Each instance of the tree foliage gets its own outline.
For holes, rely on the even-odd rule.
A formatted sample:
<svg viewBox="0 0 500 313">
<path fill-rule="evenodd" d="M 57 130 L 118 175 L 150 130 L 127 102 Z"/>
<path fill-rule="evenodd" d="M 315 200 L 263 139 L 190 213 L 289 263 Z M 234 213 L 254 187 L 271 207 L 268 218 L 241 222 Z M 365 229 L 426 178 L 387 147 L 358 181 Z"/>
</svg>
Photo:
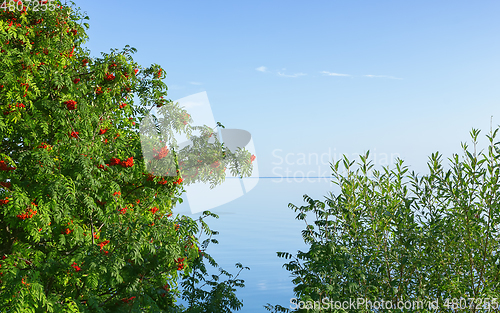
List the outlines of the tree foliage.
<svg viewBox="0 0 500 313">
<path fill-rule="evenodd" d="M 498 129 L 488 135 L 489 145 L 486 152 L 476 152 L 478 129 L 471 132 L 473 151 L 463 143 L 463 158 L 456 154 L 450 159 L 449 169 L 443 169 L 440 153 L 432 154 L 428 161 L 429 174 L 419 176 L 398 160 L 394 169 L 384 167 L 382 171 L 374 170 L 367 153 L 360 157 L 357 170 L 346 157 L 332 165 L 333 181 L 341 188 L 338 196 L 330 193 L 324 202 L 304 196 L 305 205 L 300 207 L 290 204 L 290 208 L 298 212 L 297 218 L 307 223 L 302 235 L 310 250 L 296 253 L 278 252 L 279 257 L 289 260 L 284 266 L 293 276 L 294 290 L 297 300 L 288 308 L 268 304 L 267 309 L 276 312 L 315 312 L 321 310 L 327 312 L 436 312 L 478 311 L 484 309 L 498 309 L 500 286 L 500 247 L 499 166 L 500 150 L 495 139 Z M 393 309 L 375 309 L 369 306 L 339 308 L 338 304 L 351 299 L 392 303 Z M 414 304 L 423 303 L 423 307 L 401 308 L 396 305 L 400 301 Z"/>
<path fill-rule="evenodd" d="M 214 290 L 208 291 L 195 284 L 204 281 L 207 274 L 204 260 L 217 268 L 217 263 L 206 253 L 207 243 L 200 242 L 200 231 L 212 237 L 213 233 L 204 221 L 207 216 L 217 216 L 207 212 L 197 220 L 173 214 L 172 208 L 182 200 L 183 184 L 198 181 L 222 182 L 226 165 L 243 174 L 251 171 L 250 154 L 242 150 L 235 154 L 225 150 L 220 143 L 193 145 L 186 155 L 189 160 L 178 160 L 175 147 L 166 147 L 164 138 L 153 143 L 154 158 L 146 162 L 142 150 L 139 126 L 143 118 L 152 118 L 151 109 L 155 108 L 172 118 L 170 125 L 154 124 L 159 128 L 190 134 L 192 130 L 188 113 L 166 97 L 165 70 L 156 64 L 143 68 L 131 58 L 136 49 L 127 46 L 121 51 L 114 49 L 98 58 L 82 47 L 86 40 L 87 18 L 74 6 L 51 0 L 26 2 L 0 11 L 0 307 L 3 312 L 166 312 L 210 312 L 211 306 L 217 306 L 221 312 L 241 308 L 241 303 L 235 296 L 235 287 L 242 287 L 244 282 L 225 272 L 229 280 L 206 281 Z M 207 171 L 212 163 L 197 164 L 200 173 L 194 175 L 181 167 L 206 148 L 215 156 L 219 156 L 217 170 Z M 169 175 L 150 171 L 165 155 L 173 156 L 175 172 Z M 197 309 L 181 306 L 177 301 L 181 296 L 196 304 Z M 35 4 L 46 8 L 35 11 Z M 193 142 L 200 141 L 199 137 L 192 137 Z"/>
</svg>

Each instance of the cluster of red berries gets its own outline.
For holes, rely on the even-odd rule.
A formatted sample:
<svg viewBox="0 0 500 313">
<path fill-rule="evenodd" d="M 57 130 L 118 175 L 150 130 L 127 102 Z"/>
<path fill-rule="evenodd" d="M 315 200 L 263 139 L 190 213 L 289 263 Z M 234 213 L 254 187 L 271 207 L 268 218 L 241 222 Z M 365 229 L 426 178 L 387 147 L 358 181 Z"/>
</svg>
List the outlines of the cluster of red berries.
<svg viewBox="0 0 500 313">
<path fill-rule="evenodd" d="M 82 65 L 85 66 L 90 62 L 86 59 L 83 59 L 82 61 Z"/>
<path fill-rule="evenodd" d="M 129 208 L 125 207 L 121 209 L 118 209 L 118 210 L 122 215 L 125 214 L 128 209 Z"/>
<path fill-rule="evenodd" d="M 125 298 L 121 299 L 121 301 L 125 302 L 123 303 L 128 303 L 128 302 L 133 300 L 137 297 L 133 296 L 127 299 L 128 298 Z"/>
<path fill-rule="evenodd" d="M 121 109 L 128 105 L 127 103 L 123 103 L 119 105 L 120 110 Z"/>
<path fill-rule="evenodd" d="M 154 207 L 149 210 L 152 214 L 155 214 L 159 209 L 156 207 Z"/>
<path fill-rule="evenodd" d="M 191 178 L 195 178 L 198 174 L 199 172 L 198 167 L 197 167 L 195 172 L 191 175 L 187 175 L 187 177 Z M 226 170 L 225 166 L 224 168 L 224 172 Z"/>
<path fill-rule="evenodd" d="M 96 90 L 96 94 L 102 94 L 103 92 L 101 88 L 102 87 L 97 87 Z"/>
<path fill-rule="evenodd" d="M 75 110 L 76 108 L 76 106 L 77 102 L 73 100 L 67 100 L 69 101 L 65 101 L 64 104 L 66 104 L 68 110 Z"/>
<path fill-rule="evenodd" d="M 74 138 L 78 138 L 78 136 L 79 132 L 72 131 L 69 136 Z"/>
<path fill-rule="evenodd" d="M 16 103 L 15 107 L 21 108 L 25 108 L 26 106 L 24 104 L 20 103 Z M 15 111 L 4 111 L 3 114 L 6 115 L 10 114 L 11 113 Z M 13 106 L 9 105 L 8 107 L 9 109 Z M 21 85 L 23 85 L 22 83 Z"/>
<path fill-rule="evenodd" d="M 109 166 L 120 165 L 125 168 L 134 166 L 133 157 L 129 157 L 127 160 L 121 161 L 117 158 L 111 158 L 110 161 Z"/>
<path fill-rule="evenodd" d="M 106 246 L 110 241 L 108 240 L 106 240 L 104 241 L 100 243 L 99 242 L 100 250 L 102 250 L 104 246 Z"/>
<path fill-rule="evenodd" d="M 113 196 L 120 195 L 121 195 L 121 192 L 119 191 L 115 192 L 114 192 Z"/>
<path fill-rule="evenodd" d="M 256 158 L 256 156 L 252 154 L 250 161 L 251 159 L 251 164 Z"/>
<path fill-rule="evenodd" d="M 157 78 L 160 78 L 161 77 L 162 69 L 160 68 L 157 74 Z"/>
<path fill-rule="evenodd" d="M 119 165 L 121 161 L 119 160 L 121 159 L 115 158 L 111 158 L 110 161 L 110 166 Z"/>
<path fill-rule="evenodd" d="M 71 233 L 72 232 L 74 231 L 68 228 L 65 229 L 61 230 L 61 234 L 65 234 L 67 235 Z"/>
<path fill-rule="evenodd" d="M 134 165 L 133 161 L 133 157 L 130 157 L 126 160 L 122 161 L 120 165 L 123 167 L 132 167 Z"/>
<path fill-rule="evenodd" d="M 188 248 L 192 248 L 190 249 L 194 248 L 194 245 L 191 241 L 190 243 L 185 245 L 184 248 L 187 253 L 188 249 Z"/>
<path fill-rule="evenodd" d="M 158 153 L 154 158 L 154 159 L 159 160 L 167 156 L 169 152 L 169 151 L 166 146 L 162 147 L 159 152 L 155 149 L 153 149 L 153 152 Z"/>
<path fill-rule="evenodd" d="M 164 96 L 161 96 L 157 103 L 157 106 L 158 108 L 162 106 L 166 103 L 166 100 L 162 97 Z"/>
<path fill-rule="evenodd" d="M 168 183 L 169 182 L 162 177 L 162 178 L 159 182 L 158 180 L 158 184 L 164 185 Z M 149 181 L 153 181 L 156 176 L 152 175 L 153 174 L 148 174 L 147 180 Z M 184 178 L 180 178 L 173 182 L 174 185 L 182 183 L 183 179 Z"/>
<path fill-rule="evenodd" d="M 107 128 L 105 129 L 100 129 L 99 131 L 99 135 L 101 135 L 105 134 L 108 130 Z"/>
<path fill-rule="evenodd" d="M 11 167 L 7 166 L 7 165 L 2 159 L 0 162 L 0 170 L 5 171 L 9 171 L 17 169 L 15 167 Z"/>
<path fill-rule="evenodd" d="M 103 165 L 100 164 L 96 166 L 98 167 L 96 168 L 103 169 L 106 171 L 109 170 Z M 108 163 L 107 165 L 109 166 Z"/>
<path fill-rule="evenodd" d="M 11 188 L 11 182 L 0 182 L 0 185 L 6 188 Z"/>
<path fill-rule="evenodd" d="M 37 211 L 35 210 L 29 209 L 28 212 L 26 212 L 22 214 L 18 214 L 16 217 L 22 220 L 28 219 L 33 217 L 33 216 L 37 214 Z"/>
<path fill-rule="evenodd" d="M 182 182 L 184 179 L 182 177 L 172 183 L 175 184 L 173 185 L 178 184 L 182 183 Z"/>
<path fill-rule="evenodd" d="M 106 75 L 105 79 L 109 81 L 111 81 L 115 79 L 115 75 L 111 73 L 106 73 Z"/>
<path fill-rule="evenodd" d="M 42 142 L 37 148 L 39 148 L 51 150 L 52 148 L 51 146 L 46 144 L 47 143 Z"/>
<path fill-rule="evenodd" d="M 177 270 L 179 271 L 183 269 L 184 267 L 184 263 L 183 263 L 186 258 L 179 258 L 175 261 L 178 265 L 177 266 Z"/>
<path fill-rule="evenodd" d="M 76 83 L 80 82 L 80 78 L 76 78 L 73 80 L 74 84 L 78 84 Z"/>
<path fill-rule="evenodd" d="M 138 69 L 134 69 L 134 74 L 137 74 L 139 70 Z"/>
<path fill-rule="evenodd" d="M 190 117 L 190 115 L 186 113 L 184 113 L 183 116 L 183 121 L 182 121 L 184 125 L 187 125 L 187 121 Z"/>
<path fill-rule="evenodd" d="M 162 293 L 161 296 L 164 297 L 166 296 L 166 293 L 167 292 L 171 290 L 168 288 L 170 287 L 168 283 L 166 284 L 162 287 L 165 291 L 167 291 L 164 293 Z"/>
<path fill-rule="evenodd" d="M 8 203 L 9 202 L 8 197 L 5 197 L 5 199 L 1 199 L 0 201 L 0 205 L 3 205 Z"/>
<path fill-rule="evenodd" d="M 75 261 L 71 266 L 75 269 L 76 272 L 79 272 L 81 269 L 77 264 Z"/>
</svg>

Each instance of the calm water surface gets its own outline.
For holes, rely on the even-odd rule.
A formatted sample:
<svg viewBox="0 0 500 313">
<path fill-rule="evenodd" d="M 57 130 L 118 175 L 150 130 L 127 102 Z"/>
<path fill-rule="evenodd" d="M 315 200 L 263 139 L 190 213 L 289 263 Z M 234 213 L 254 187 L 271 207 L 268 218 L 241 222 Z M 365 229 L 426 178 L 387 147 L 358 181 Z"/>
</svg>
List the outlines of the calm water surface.
<svg viewBox="0 0 500 313">
<path fill-rule="evenodd" d="M 329 191 L 335 192 L 338 188 L 327 180 L 313 182 L 277 182 L 277 179 L 259 179 L 258 185 L 246 195 L 231 202 L 211 210 L 220 216 L 218 220 L 210 218 L 206 220 L 211 228 L 221 233 L 213 238 L 219 241 L 218 245 L 210 244 L 208 251 L 223 268 L 233 274 L 238 273 L 233 264 L 240 262 L 244 266 L 250 267 L 250 271 L 244 271 L 240 274 L 240 278 L 244 279 L 246 287 L 237 290 L 237 297 L 242 300 L 244 305 L 240 312 L 269 312 L 262 307 L 267 303 L 278 304 L 288 307 L 293 296 L 293 286 L 290 275 L 282 266 L 287 261 L 277 257 L 275 252 L 280 251 L 294 253 L 298 250 L 307 250 L 307 246 L 302 241 L 301 232 L 305 226 L 304 222 L 295 219 L 297 213 L 288 207 L 289 202 L 299 207 L 305 204 L 302 197 L 305 193 L 314 199 L 323 200 Z M 188 206 L 183 203 L 174 212 L 183 213 L 194 218 L 200 215 L 189 215 Z"/>
</svg>

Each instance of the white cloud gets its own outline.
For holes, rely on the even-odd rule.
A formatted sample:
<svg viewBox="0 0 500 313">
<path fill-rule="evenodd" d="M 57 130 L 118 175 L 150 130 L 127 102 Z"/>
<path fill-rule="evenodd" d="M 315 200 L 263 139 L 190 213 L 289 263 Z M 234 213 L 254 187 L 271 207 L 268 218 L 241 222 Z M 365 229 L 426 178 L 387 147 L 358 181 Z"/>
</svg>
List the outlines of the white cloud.
<svg viewBox="0 0 500 313">
<path fill-rule="evenodd" d="M 190 82 L 190 84 L 195 85 L 201 85 L 204 83 L 198 82 Z"/>
<path fill-rule="evenodd" d="M 307 75 L 304 73 L 297 73 L 290 75 L 285 74 L 280 72 L 276 73 L 279 75 L 277 76 L 287 77 L 297 78 L 296 77 Z"/>
<path fill-rule="evenodd" d="M 374 78 L 381 78 L 396 79 L 400 80 L 403 78 L 398 78 L 393 76 L 381 75 L 364 75 L 365 77 Z"/>
<path fill-rule="evenodd" d="M 308 74 L 302 73 L 286 74 L 282 72 L 286 70 L 286 68 L 284 68 L 280 71 L 274 72 L 276 71 L 270 71 L 267 67 L 263 66 L 261 66 L 257 68 L 254 70 L 261 72 L 270 73 L 268 72 L 276 73 L 277 76 L 286 77 L 297 78 L 295 77 L 304 76 Z"/>
<path fill-rule="evenodd" d="M 339 76 L 348 77 L 352 75 L 347 74 L 343 74 L 330 72 L 326 71 L 322 71 L 321 73 L 328 76 Z"/>
</svg>

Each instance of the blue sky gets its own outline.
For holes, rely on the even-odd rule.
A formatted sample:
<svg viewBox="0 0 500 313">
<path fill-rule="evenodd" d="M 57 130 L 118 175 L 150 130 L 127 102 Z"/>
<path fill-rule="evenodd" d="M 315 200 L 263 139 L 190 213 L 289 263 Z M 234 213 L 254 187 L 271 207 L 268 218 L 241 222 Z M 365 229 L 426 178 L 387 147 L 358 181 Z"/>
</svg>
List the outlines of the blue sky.
<svg viewBox="0 0 500 313">
<path fill-rule="evenodd" d="M 469 140 L 468 132 L 473 127 L 488 131 L 491 114 L 495 125 L 500 124 L 499 103 L 499 21 L 500 3 L 496 1 L 314 1 L 310 3 L 285 1 L 148 1 L 103 1 L 82 1 L 78 4 L 90 17 L 90 40 L 87 44 L 93 55 L 130 45 L 138 49 L 135 59 L 142 65 L 156 63 L 165 67 L 171 100 L 175 100 L 201 91 L 207 92 L 216 119 L 227 127 L 246 129 L 252 133 L 259 159 L 260 175 L 271 175 L 276 158 L 271 155 L 273 150 L 282 149 L 284 153 L 323 153 L 330 148 L 340 154 L 354 155 L 369 149 L 379 154 L 397 153 L 417 171 L 424 172 L 427 156 L 438 150 L 447 156 L 460 151 L 460 142 Z"/>
<path fill-rule="evenodd" d="M 138 49 L 134 57 L 141 65 L 160 64 L 166 71 L 170 99 L 175 100 L 206 90 L 215 119 L 227 127 L 247 130 L 253 135 L 260 176 L 299 176 L 309 173 L 314 177 L 330 174 L 327 158 L 346 154 L 351 158 L 367 150 L 371 151 L 377 168 L 391 164 L 391 155 L 400 156 L 411 169 L 422 174 L 427 174 L 426 162 L 431 153 L 439 151 L 447 158 L 453 153 L 461 153 L 460 142 L 469 141 L 472 127 L 481 129 L 480 148 L 485 148 L 492 114 L 494 128 L 500 123 L 500 63 L 499 58 L 500 2 L 495 1 L 289 1 L 165 1 L 91 0 L 76 3 L 90 16 L 90 41 L 86 44 L 94 56 L 129 45 Z M 213 227 L 221 232 L 221 245 L 213 249 L 215 258 L 230 271 L 234 263 L 241 262 L 252 269 L 245 277 L 248 286 L 242 292 L 247 312 L 254 312 L 266 302 L 286 304 L 293 293 L 288 273 L 281 268 L 283 261 L 276 258 L 275 251 L 292 251 L 301 247 L 300 231 L 304 226 L 293 219 L 295 214 L 285 206 L 290 202 L 302 206 L 302 195 L 306 193 L 319 200 L 329 187 L 325 184 L 292 184 L 277 180 L 275 185 L 266 180 L 244 196 L 213 211 L 222 217 Z"/>
</svg>

